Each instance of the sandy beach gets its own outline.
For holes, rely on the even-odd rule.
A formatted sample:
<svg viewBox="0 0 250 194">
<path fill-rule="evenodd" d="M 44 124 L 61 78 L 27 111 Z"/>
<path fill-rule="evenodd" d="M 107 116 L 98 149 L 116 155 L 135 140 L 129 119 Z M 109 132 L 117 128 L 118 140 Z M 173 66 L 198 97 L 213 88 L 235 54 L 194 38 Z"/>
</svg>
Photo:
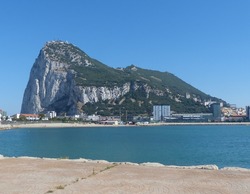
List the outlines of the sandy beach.
<svg viewBox="0 0 250 194">
<path fill-rule="evenodd" d="M 26 128 L 57 128 L 74 127 L 100 127 L 111 126 L 115 126 L 113 125 L 109 125 L 93 124 L 95 123 L 91 124 L 73 123 L 34 123 L 18 124 L 12 123 L 14 124 L 4 124 L 0 125 L 0 130 L 9 129 Z"/>
<path fill-rule="evenodd" d="M 8 194 L 39 194 L 52 193 L 71 194 L 94 193 L 150 193 L 187 194 L 213 194 L 217 193 L 226 194 L 233 194 L 237 193 L 246 194 L 250 192 L 250 170 L 240 169 L 234 169 L 230 168 L 217 170 L 215 166 L 181 167 L 169 166 L 165 166 L 158 164 L 152 164 L 148 163 L 144 164 L 116 163 L 111 163 L 104 161 L 94 161 L 82 159 L 75 160 L 59 159 L 17 158 L 10 158 L 0 157 L 0 183 L 1 193 Z"/>
<path fill-rule="evenodd" d="M 32 123 L 19 124 L 15 123 L 9 124 L 0 124 L 0 130 L 10 129 L 23 128 L 55 128 L 74 127 L 122 127 L 127 126 L 125 127 L 138 126 L 176 126 L 181 125 L 179 126 L 188 125 L 249 125 L 250 127 L 250 122 L 205 122 L 197 123 L 199 122 L 194 123 L 190 122 L 192 123 L 171 123 L 173 122 L 165 123 L 153 123 L 137 125 L 109 125 L 90 123 L 55 123 L 34 123 L 30 122 Z"/>
</svg>

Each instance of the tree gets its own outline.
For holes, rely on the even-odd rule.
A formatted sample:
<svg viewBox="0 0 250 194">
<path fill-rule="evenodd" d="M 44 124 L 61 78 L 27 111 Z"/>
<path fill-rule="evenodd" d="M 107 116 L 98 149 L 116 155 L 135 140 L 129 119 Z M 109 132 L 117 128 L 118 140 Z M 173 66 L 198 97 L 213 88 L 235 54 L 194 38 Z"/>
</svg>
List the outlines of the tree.
<svg viewBox="0 0 250 194">
<path fill-rule="evenodd" d="M 20 121 L 26 121 L 28 119 L 23 115 L 22 114 L 19 118 Z"/>
<path fill-rule="evenodd" d="M 41 120 L 46 116 L 44 114 L 39 114 L 39 120 Z"/>
</svg>

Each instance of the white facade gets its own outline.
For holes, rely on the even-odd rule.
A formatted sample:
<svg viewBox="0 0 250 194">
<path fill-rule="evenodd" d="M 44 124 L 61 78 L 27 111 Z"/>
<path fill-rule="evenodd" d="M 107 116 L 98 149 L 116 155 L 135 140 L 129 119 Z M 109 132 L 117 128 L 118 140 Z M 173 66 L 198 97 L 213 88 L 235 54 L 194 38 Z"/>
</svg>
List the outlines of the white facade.
<svg viewBox="0 0 250 194">
<path fill-rule="evenodd" d="M 168 105 L 163 105 L 162 108 L 162 114 L 163 118 L 168 117 L 170 117 L 171 113 L 170 110 L 170 106 Z"/>
<path fill-rule="evenodd" d="M 57 115 L 55 111 L 49 111 L 46 113 L 46 117 L 51 118 L 49 119 L 54 118 L 57 116 Z"/>
<path fill-rule="evenodd" d="M 116 120 L 107 120 L 105 121 L 101 121 L 102 124 L 109 125 L 119 125 L 119 122 Z"/>
<path fill-rule="evenodd" d="M 161 119 L 161 106 L 153 106 L 153 120 L 156 121 L 160 121 Z"/>
<path fill-rule="evenodd" d="M 166 118 L 171 116 L 170 106 L 168 105 L 156 105 L 154 106 L 153 107 L 153 119 L 156 121 L 163 121 L 165 117 Z"/>
<path fill-rule="evenodd" d="M 87 120 L 92 121 L 99 121 L 100 120 L 100 116 L 96 115 L 89 115 L 87 118 Z"/>
<path fill-rule="evenodd" d="M 39 120 L 39 115 L 35 114 L 17 114 L 14 116 L 16 119 L 20 119 L 22 116 L 26 118 L 26 120 L 32 121 L 36 121 Z"/>
</svg>

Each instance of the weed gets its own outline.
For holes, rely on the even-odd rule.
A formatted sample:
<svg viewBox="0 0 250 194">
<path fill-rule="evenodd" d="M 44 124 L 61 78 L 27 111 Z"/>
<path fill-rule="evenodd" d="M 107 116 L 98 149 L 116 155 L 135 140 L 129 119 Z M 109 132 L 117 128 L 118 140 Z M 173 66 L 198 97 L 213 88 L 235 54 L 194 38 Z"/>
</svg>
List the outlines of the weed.
<svg viewBox="0 0 250 194">
<path fill-rule="evenodd" d="M 60 185 L 55 188 L 57 189 L 64 189 L 66 187 L 62 185 Z"/>
</svg>

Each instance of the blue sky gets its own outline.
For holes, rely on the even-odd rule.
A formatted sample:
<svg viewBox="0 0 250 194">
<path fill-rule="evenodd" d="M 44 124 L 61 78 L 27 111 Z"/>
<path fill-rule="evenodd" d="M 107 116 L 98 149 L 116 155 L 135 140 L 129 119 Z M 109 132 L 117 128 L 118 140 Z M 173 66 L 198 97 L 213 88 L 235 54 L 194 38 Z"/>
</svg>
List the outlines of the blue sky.
<svg viewBox="0 0 250 194">
<path fill-rule="evenodd" d="M 0 11 L 0 40 L 1 48 L 0 61 L 1 69 L 0 74 L 1 80 L 0 107 L 12 115 L 20 111 L 24 90 L 28 81 L 30 70 L 35 60 L 46 41 L 55 40 L 64 40 L 75 44 L 89 55 L 112 67 L 125 67 L 132 64 L 144 68 L 170 72 L 204 92 L 223 99 L 232 104 L 242 107 L 250 104 L 249 76 L 250 68 L 250 1 L 246 0 L 143 0 L 49 0 L 39 1 L 35 0 L 10 0 L 1 2 Z"/>
</svg>

